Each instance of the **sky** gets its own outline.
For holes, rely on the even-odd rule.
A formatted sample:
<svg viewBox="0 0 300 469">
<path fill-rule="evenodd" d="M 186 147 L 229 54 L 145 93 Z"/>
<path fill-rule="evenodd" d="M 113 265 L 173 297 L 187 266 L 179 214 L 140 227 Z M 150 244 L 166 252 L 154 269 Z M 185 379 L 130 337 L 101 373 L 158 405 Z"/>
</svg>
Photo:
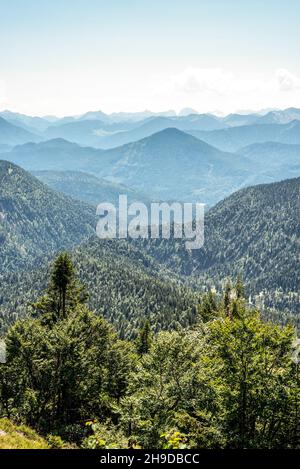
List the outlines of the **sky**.
<svg viewBox="0 0 300 469">
<path fill-rule="evenodd" d="M 71 115 L 96 110 L 108 112 L 153 110 L 157 112 L 172 109 L 192 108 L 199 112 L 227 113 L 268 108 L 300 107 L 300 64 L 299 55 L 300 33 L 300 0 L 104 0 L 0 0 L 0 110 L 7 109 L 33 115 Z"/>
</svg>

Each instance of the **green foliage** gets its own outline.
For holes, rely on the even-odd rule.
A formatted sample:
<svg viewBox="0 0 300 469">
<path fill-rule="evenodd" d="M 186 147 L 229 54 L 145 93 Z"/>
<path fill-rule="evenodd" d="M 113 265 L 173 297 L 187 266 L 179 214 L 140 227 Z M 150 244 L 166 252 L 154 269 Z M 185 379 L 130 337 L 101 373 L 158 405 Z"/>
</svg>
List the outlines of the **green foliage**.
<svg viewBox="0 0 300 469">
<path fill-rule="evenodd" d="M 101 423 L 96 421 L 94 422 L 87 422 L 87 426 L 88 425 L 92 434 L 83 440 L 82 448 L 87 449 L 125 449 L 129 447 L 129 442 L 122 430 L 112 423 L 113 422 Z"/>
<path fill-rule="evenodd" d="M 51 449 L 62 449 L 65 447 L 65 443 L 63 441 L 60 436 L 50 434 L 47 438 L 47 442 Z"/>
<path fill-rule="evenodd" d="M 289 327 L 284 328 L 262 321 L 257 312 L 249 311 L 240 306 L 238 310 L 239 314 L 235 318 L 227 317 L 209 324 L 209 339 L 210 349 L 209 360 L 219 368 L 218 377 L 218 387 L 222 401 L 222 425 L 227 441 L 227 446 L 235 448 L 254 447 L 275 447 L 287 444 L 286 437 L 286 431 L 289 426 L 286 420 L 286 414 L 289 404 L 287 390 L 291 384 L 291 346 L 294 335 L 293 329 Z"/>
<path fill-rule="evenodd" d="M 219 304 L 219 300 L 216 293 L 214 291 L 210 290 L 209 291 L 209 292 L 203 295 L 198 309 L 199 314 L 201 319 L 205 322 L 209 321 L 215 318 L 219 315 L 219 310 L 220 306 Z"/>
<path fill-rule="evenodd" d="M 121 397 L 126 390 L 129 370 L 134 362 L 131 358 L 133 348 L 128 344 L 119 341 L 110 327 L 104 320 L 88 311 L 78 300 L 76 284 L 73 283 L 73 267 L 68 257 L 61 255 L 55 262 L 52 277 L 52 302 L 48 302 L 48 306 L 60 304 L 63 311 L 60 286 L 66 287 L 67 295 L 65 314 L 57 314 L 54 321 L 48 321 L 49 310 L 41 312 L 39 319 L 16 322 L 9 331 L 6 338 L 7 350 L 7 365 L 2 366 L 3 380 L 6 384 L 2 388 L 2 404 L 10 416 L 22 415 L 26 422 L 44 431 L 68 425 L 89 417 L 95 413 L 100 417 L 111 416 L 113 402 Z M 58 274 L 62 267 L 67 268 L 62 276 Z M 52 310 L 52 315 L 58 310 Z"/>
<path fill-rule="evenodd" d="M 50 279 L 50 283 L 46 295 L 40 299 L 40 301 L 32 305 L 34 306 L 35 314 L 42 317 L 43 322 L 55 322 L 66 317 L 69 312 L 74 311 L 79 304 L 83 304 L 87 297 L 84 293 L 84 289 L 82 285 L 80 285 L 75 275 L 75 270 L 70 257 L 67 253 L 62 253 L 57 258 L 54 263 Z"/>
<path fill-rule="evenodd" d="M 198 306 L 205 319 L 185 329 L 160 332 L 152 336 L 149 323 L 145 322 L 135 343 L 120 340 L 107 322 L 87 309 L 79 293 L 83 290 L 77 283 L 73 266 L 68 256 L 63 253 L 54 263 L 48 294 L 47 310 L 40 309 L 37 318 L 17 321 L 6 334 L 7 363 L 0 366 L 0 412 L 13 421 L 21 421 L 47 436 L 48 445 L 55 448 L 79 446 L 85 448 L 157 448 L 168 449 L 197 448 L 300 448 L 300 424 L 299 407 L 300 383 L 298 369 L 299 340 L 295 342 L 295 330 L 290 326 L 284 327 L 262 320 L 258 311 L 248 308 L 243 297 L 243 287 L 240 279 L 234 284 L 227 284 L 222 297 L 210 291 Z M 65 291 L 65 309 L 61 298 Z"/>
<path fill-rule="evenodd" d="M 209 381 L 207 371 L 201 366 L 205 347 L 205 342 L 200 332 L 196 331 L 185 332 L 159 333 L 148 354 L 143 355 L 140 364 L 131 379 L 129 395 L 122 400 L 123 418 L 123 426 L 127 429 L 127 433 L 143 447 L 148 448 L 159 448 L 163 443 L 161 435 L 168 432 L 178 425 L 184 415 L 191 413 L 191 415 L 197 414 L 199 407 L 203 413 L 199 426 L 203 427 L 203 438 L 209 440 L 209 430 L 216 404 L 213 398 L 215 393 Z M 179 430 L 184 434 L 187 425 Z"/>
<path fill-rule="evenodd" d="M 163 449 L 186 449 L 187 447 L 185 443 L 186 439 L 186 436 L 177 431 L 170 432 L 166 434 L 161 434 L 161 438 L 165 440 L 165 442 L 163 445 Z"/>
</svg>

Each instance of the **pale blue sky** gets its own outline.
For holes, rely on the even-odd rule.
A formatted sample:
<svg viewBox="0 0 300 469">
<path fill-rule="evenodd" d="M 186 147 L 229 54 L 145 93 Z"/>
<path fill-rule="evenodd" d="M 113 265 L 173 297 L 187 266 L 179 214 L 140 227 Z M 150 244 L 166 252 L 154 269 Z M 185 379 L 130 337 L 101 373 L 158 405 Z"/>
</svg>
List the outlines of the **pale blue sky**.
<svg viewBox="0 0 300 469">
<path fill-rule="evenodd" d="M 202 112 L 219 110 L 225 112 L 248 108 L 300 106 L 300 63 L 299 59 L 300 27 L 300 0 L 211 0 L 207 1 L 195 0 L 138 0 L 0 0 L 0 109 L 7 108 L 35 114 L 70 114 L 99 109 L 109 112 L 123 110 L 140 110 L 148 108 L 156 111 L 171 108 L 193 107 Z"/>
</svg>

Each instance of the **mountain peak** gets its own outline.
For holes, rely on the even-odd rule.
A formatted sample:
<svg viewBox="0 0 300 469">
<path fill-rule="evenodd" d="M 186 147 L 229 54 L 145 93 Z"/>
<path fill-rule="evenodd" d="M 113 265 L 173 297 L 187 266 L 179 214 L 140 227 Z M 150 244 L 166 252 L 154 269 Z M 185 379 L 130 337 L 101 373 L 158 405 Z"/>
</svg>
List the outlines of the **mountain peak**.
<svg viewBox="0 0 300 469">
<path fill-rule="evenodd" d="M 180 140 L 188 139 L 197 140 L 197 139 L 186 132 L 182 131 L 175 127 L 168 127 L 166 128 L 161 130 L 149 136 L 142 140 L 149 139 L 158 139 L 163 138 L 182 139 Z"/>
<path fill-rule="evenodd" d="M 181 146 L 185 147 L 186 145 L 195 147 L 194 148 L 201 149 L 205 151 L 218 151 L 216 148 L 210 145 L 198 138 L 194 136 L 175 127 L 168 127 L 138 141 L 130 144 L 124 145 L 138 145 L 142 143 L 165 145 L 170 149 L 180 145 Z M 219 151 L 220 154 L 223 152 Z"/>
</svg>

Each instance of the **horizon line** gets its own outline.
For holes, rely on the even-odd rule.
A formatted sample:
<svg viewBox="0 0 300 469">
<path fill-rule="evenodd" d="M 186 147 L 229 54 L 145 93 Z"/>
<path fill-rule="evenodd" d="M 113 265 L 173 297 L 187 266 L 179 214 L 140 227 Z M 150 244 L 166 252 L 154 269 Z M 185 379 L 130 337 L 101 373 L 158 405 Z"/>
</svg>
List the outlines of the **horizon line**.
<svg viewBox="0 0 300 469">
<path fill-rule="evenodd" d="M 101 109 L 89 110 L 81 113 L 69 114 L 57 114 L 37 113 L 31 114 L 26 112 L 22 112 L 18 110 L 14 110 L 7 108 L 0 109 L 0 114 L 9 113 L 23 115 L 29 117 L 46 119 L 53 118 L 57 119 L 70 118 L 78 119 L 88 114 L 95 114 L 99 113 L 105 116 L 110 117 L 126 114 L 134 116 L 140 114 L 149 114 L 149 117 L 185 117 L 193 115 L 212 116 L 222 119 L 234 114 L 241 115 L 247 115 L 252 114 L 265 115 L 271 112 L 275 112 L 286 111 L 294 109 L 296 110 L 300 108 L 290 106 L 285 108 L 274 107 L 258 109 L 240 109 L 227 113 L 218 110 L 212 111 L 200 111 L 187 107 L 188 108 L 183 108 L 178 111 L 174 109 L 170 109 L 158 111 L 154 111 L 149 109 L 144 109 L 135 111 L 127 110 L 108 112 L 102 111 Z"/>
</svg>

